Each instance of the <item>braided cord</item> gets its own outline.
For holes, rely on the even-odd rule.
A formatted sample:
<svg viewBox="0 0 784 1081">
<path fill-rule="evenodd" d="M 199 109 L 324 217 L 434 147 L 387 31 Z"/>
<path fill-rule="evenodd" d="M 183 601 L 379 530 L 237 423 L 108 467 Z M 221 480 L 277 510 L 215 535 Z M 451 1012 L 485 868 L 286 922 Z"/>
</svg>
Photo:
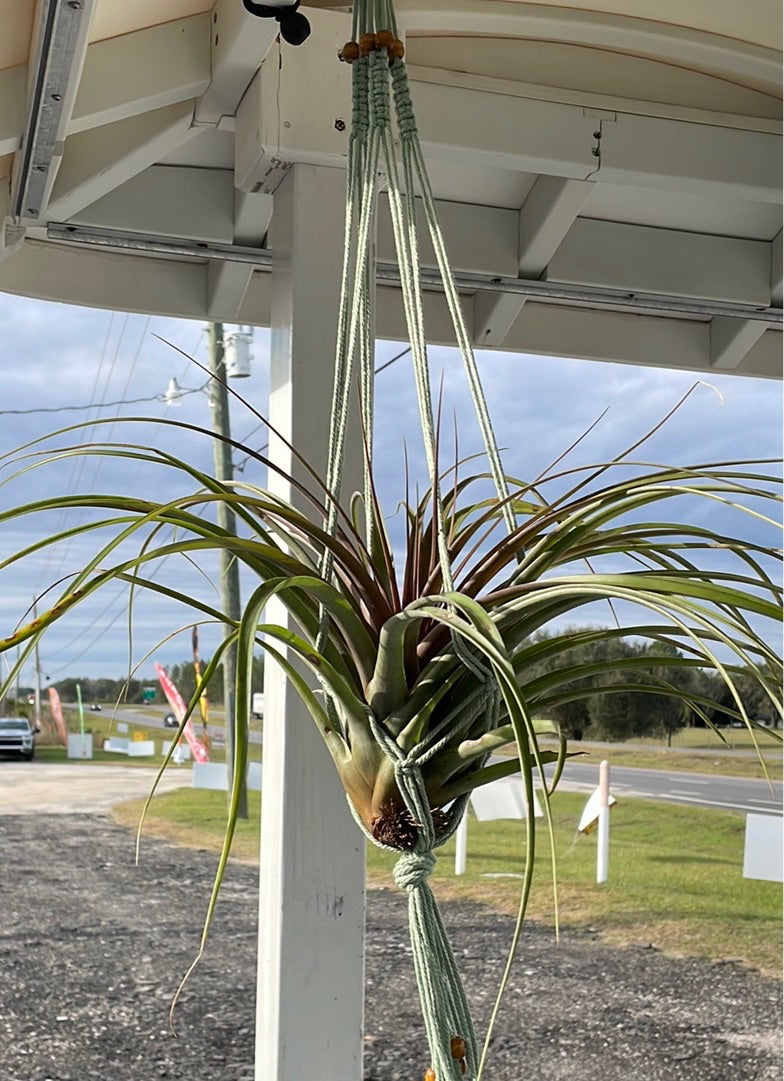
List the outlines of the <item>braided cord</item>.
<svg viewBox="0 0 784 1081">
<path fill-rule="evenodd" d="M 408 894 L 408 919 L 413 961 L 431 1059 L 438 1081 L 463 1081 L 476 1076 L 479 1058 L 476 1036 L 462 981 L 448 936 L 428 880 L 436 864 L 434 849 L 445 843 L 455 832 L 467 808 L 469 795 L 458 798 L 449 809 L 446 828 L 436 834 L 421 768 L 424 752 L 416 747 L 406 755 L 380 724 L 371 717 L 370 726 L 374 737 L 394 764 L 395 781 L 411 817 L 418 827 L 417 843 L 413 851 L 399 853 L 393 872 L 395 883 Z M 457 1036 L 465 1042 L 465 1076 L 458 1061 L 452 1055 L 452 1041 Z M 371 842 L 389 851 L 389 846 L 381 844 L 369 833 L 354 811 L 354 816 Z"/>
<path fill-rule="evenodd" d="M 349 405 L 356 355 L 359 362 L 360 415 L 366 447 L 364 492 L 366 537 L 372 555 L 377 538 L 372 510 L 373 372 L 375 272 L 374 242 L 379 172 L 385 175 L 427 465 L 433 489 L 436 544 L 444 591 L 454 590 L 444 506 L 440 494 L 438 452 L 420 280 L 420 257 L 416 210 L 419 193 L 498 496 L 508 528 L 515 529 L 515 519 L 496 442 L 438 219 L 414 118 L 405 66 L 399 58 L 390 62 L 384 49 L 373 49 L 352 64 L 352 129 L 348 150 L 346 223 L 326 483 L 332 496 L 325 519 L 325 530 L 332 536 L 336 530 Z M 414 966 L 431 1057 L 438 1081 L 463 1081 L 462 1065 L 453 1054 L 453 1039 L 465 1041 L 465 1081 L 476 1077 L 480 1060 L 473 1025 L 454 955 L 428 880 L 436 861 L 434 851 L 454 833 L 467 807 L 468 795 L 458 798 L 449 809 L 445 828 L 436 832 L 421 768 L 454 737 L 455 725 L 469 726 L 481 711 L 497 720 L 501 694 L 489 668 L 454 631 L 451 638 L 456 655 L 479 679 L 481 686 L 406 753 L 370 713 L 370 732 L 394 767 L 395 782 L 418 834 L 414 851 L 399 853 L 394 872 L 396 884 L 408 893 L 408 915 Z M 352 9 L 353 38 L 387 29 L 398 35 L 392 0 L 357 0 Z M 321 653 L 328 635 L 328 617 L 322 609 L 316 648 Z M 320 573 L 328 580 L 334 568 L 331 553 L 325 548 L 320 561 Z M 389 119 L 393 102 L 400 142 L 399 152 Z M 367 830 L 348 800 L 356 819 L 372 843 L 384 848 Z M 333 716 L 336 707 L 327 693 L 327 708 Z"/>
</svg>

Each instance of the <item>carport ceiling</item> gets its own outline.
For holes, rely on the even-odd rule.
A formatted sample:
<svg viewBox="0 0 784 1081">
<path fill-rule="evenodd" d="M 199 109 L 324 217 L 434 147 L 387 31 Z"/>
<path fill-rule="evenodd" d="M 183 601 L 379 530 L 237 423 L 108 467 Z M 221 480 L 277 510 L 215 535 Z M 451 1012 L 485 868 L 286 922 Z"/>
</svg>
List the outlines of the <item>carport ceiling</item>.
<svg viewBox="0 0 784 1081">
<path fill-rule="evenodd" d="M 752 9 L 733 0 L 632 0 L 517 2 L 486 0 L 398 0 L 397 9 L 426 156 L 476 346 L 769 376 L 781 374 L 781 30 L 778 0 L 757 0 Z M 276 42 L 277 22 L 247 16 L 239 0 L 40 0 L 39 5 L 0 0 L 0 290 L 108 308 L 264 325 L 269 319 L 269 252 L 265 244 L 277 186 L 291 162 L 344 165 L 350 107 L 350 71 L 335 56 L 350 35 L 349 9 L 303 2 L 313 34 L 299 49 Z M 403 335 L 390 235 L 380 228 L 379 336 Z M 440 295 L 428 293 L 430 339 L 447 340 Z"/>
</svg>

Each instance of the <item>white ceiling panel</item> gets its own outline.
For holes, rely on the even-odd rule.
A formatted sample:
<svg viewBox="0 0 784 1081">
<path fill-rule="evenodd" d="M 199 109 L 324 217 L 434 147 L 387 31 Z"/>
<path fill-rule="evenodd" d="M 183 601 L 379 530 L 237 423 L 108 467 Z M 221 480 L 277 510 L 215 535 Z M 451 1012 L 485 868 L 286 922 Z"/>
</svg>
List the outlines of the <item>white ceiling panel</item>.
<svg viewBox="0 0 784 1081">
<path fill-rule="evenodd" d="M 757 0 L 753 17 L 734 0 L 543 0 L 397 0 L 419 130 L 474 338 L 482 347 L 608 356 L 634 363 L 680 363 L 683 367 L 775 375 L 781 324 L 781 40 L 779 3 Z M 348 136 L 350 69 L 335 57 L 350 32 L 349 9 L 317 0 L 304 4 L 313 32 L 301 49 L 278 43 L 274 20 L 251 18 L 238 0 L 135 0 L 86 0 L 80 9 L 52 0 L 37 5 L 0 2 L 0 289 L 72 302 L 146 310 L 264 324 L 269 318 L 267 280 L 272 253 L 264 247 L 279 180 L 296 161 L 344 169 Z M 396 288 L 387 231 L 382 225 L 378 242 L 387 298 Z M 384 334 L 404 335 L 399 306 L 384 304 Z M 41 19 L 49 12 L 63 39 L 48 46 Z M 432 296 L 435 338 L 440 327 L 437 296 Z M 424 270 L 431 275 L 433 258 L 423 246 Z"/>
</svg>

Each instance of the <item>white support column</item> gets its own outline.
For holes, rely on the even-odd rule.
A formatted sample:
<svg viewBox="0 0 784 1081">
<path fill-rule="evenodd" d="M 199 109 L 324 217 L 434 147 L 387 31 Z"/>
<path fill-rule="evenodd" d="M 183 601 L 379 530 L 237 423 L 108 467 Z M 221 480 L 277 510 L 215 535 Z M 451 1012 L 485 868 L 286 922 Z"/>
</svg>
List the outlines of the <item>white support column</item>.
<svg viewBox="0 0 784 1081">
<path fill-rule="evenodd" d="M 361 1076 L 364 904 L 364 839 L 349 814 L 343 790 L 319 732 L 279 668 L 269 661 L 266 668 L 261 850 L 256 1059 L 256 1081 L 298 1081 L 317 1077 L 322 1081 L 358 1081 Z M 274 251 L 271 326 L 270 420 L 319 471 L 324 471 L 337 318 L 346 176 L 342 170 L 295 164 L 276 191 L 270 245 Z M 271 433 L 270 456 L 301 479 L 304 471 Z M 269 604 L 267 620 L 286 624 L 286 611 Z M 290 486 L 275 476 L 269 483 L 279 495 L 290 498 Z"/>
</svg>

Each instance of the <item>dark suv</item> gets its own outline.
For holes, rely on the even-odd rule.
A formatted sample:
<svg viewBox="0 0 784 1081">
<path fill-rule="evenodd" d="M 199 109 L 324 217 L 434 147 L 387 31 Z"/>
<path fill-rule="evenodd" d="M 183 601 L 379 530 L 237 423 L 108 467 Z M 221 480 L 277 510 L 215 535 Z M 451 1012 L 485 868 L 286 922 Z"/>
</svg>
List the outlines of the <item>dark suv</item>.
<svg viewBox="0 0 784 1081">
<path fill-rule="evenodd" d="M 39 729 L 33 726 L 27 719 L 18 717 L 0 718 L 0 755 L 17 754 L 30 761 L 35 757 L 35 736 Z"/>
</svg>

